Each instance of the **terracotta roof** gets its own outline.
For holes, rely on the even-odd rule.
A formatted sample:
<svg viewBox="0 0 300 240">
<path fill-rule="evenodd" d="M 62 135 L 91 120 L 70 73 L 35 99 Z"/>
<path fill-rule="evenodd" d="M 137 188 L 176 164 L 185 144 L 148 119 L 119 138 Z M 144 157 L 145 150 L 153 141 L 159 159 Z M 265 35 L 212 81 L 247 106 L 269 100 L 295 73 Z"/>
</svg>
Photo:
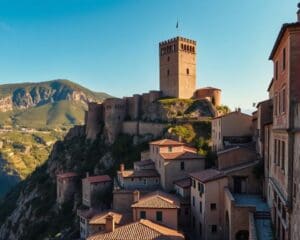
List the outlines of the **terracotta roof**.
<svg viewBox="0 0 300 240">
<path fill-rule="evenodd" d="M 158 172 L 154 169 L 147 169 L 143 170 L 130 170 L 118 171 L 118 174 L 121 174 L 123 178 L 127 178 L 142 177 L 159 177 L 159 176 Z"/>
<path fill-rule="evenodd" d="M 190 176 L 198 180 L 203 183 L 210 182 L 208 181 L 216 180 L 221 178 L 226 177 L 223 172 L 220 171 L 216 169 L 206 169 L 208 170 L 204 170 L 197 172 L 191 173 Z"/>
<path fill-rule="evenodd" d="M 189 178 L 183 178 L 185 179 L 178 180 L 174 182 L 174 184 L 182 188 L 189 188 L 191 185 L 191 179 Z"/>
<path fill-rule="evenodd" d="M 300 22 L 297 22 L 293 23 L 283 24 L 276 40 L 273 48 L 270 55 L 269 60 L 272 60 L 279 45 L 281 40 L 285 33 L 287 29 L 295 28 L 299 28 L 300 26 Z"/>
<path fill-rule="evenodd" d="M 199 155 L 193 152 L 187 151 L 183 151 L 185 152 L 174 152 L 160 153 L 161 157 L 165 159 L 166 160 L 183 160 L 200 159 L 204 159 L 204 156 Z"/>
<path fill-rule="evenodd" d="M 106 217 L 109 215 L 113 216 L 115 223 L 119 225 L 123 225 L 129 222 L 129 215 L 124 214 L 116 212 L 117 211 L 111 211 L 109 210 L 95 215 L 89 220 L 89 224 L 94 225 L 105 225 L 106 221 Z"/>
<path fill-rule="evenodd" d="M 163 140 L 153 141 L 148 144 L 152 145 L 167 146 L 180 146 L 185 145 L 184 143 L 177 141 L 176 141 L 169 139 L 161 139 Z"/>
<path fill-rule="evenodd" d="M 183 234 L 182 234 L 177 231 L 172 229 L 155 223 L 149 220 L 141 219 L 140 221 L 136 222 L 120 227 L 116 228 L 113 232 L 100 234 L 96 234 L 89 237 L 88 240 L 183 240 L 184 238 Z"/>
<path fill-rule="evenodd" d="M 90 176 L 83 179 L 83 180 L 87 180 L 90 183 L 94 183 L 105 182 L 112 181 L 112 179 L 107 175 L 99 175 L 97 176 Z"/>
<path fill-rule="evenodd" d="M 150 208 L 169 209 L 176 209 L 180 207 L 180 204 L 178 199 L 174 196 L 161 191 L 155 191 L 143 197 L 136 203 L 131 206 L 134 208 Z"/>
<path fill-rule="evenodd" d="M 58 177 L 56 178 L 69 178 L 78 176 L 78 174 L 74 172 L 66 172 L 68 173 L 63 173 L 55 175 Z"/>
</svg>

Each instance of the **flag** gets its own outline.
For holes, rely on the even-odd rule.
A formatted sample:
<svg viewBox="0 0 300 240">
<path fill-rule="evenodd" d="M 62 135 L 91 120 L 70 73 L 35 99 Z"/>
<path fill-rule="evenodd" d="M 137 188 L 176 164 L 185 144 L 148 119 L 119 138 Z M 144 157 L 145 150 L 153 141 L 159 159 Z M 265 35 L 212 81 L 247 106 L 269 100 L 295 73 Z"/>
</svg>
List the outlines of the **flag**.
<svg viewBox="0 0 300 240">
<path fill-rule="evenodd" d="M 178 22 L 177 20 L 176 27 L 178 30 Z"/>
</svg>

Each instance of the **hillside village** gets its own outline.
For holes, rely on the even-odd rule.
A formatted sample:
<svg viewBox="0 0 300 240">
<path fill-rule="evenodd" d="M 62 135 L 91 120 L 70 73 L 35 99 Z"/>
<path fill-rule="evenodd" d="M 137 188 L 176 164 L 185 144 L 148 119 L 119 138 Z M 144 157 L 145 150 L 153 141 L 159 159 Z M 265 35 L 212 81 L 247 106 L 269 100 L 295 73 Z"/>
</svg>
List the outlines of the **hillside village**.
<svg viewBox="0 0 300 240">
<path fill-rule="evenodd" d="M 94 141 L 100 133 L 104 134 L 107 142 L 113 143 L 120 133 L 136 136 L 150 135 L 148 142 L 149 150 L 141 152 L 140 161 L 134 162 L 133 169 L 126 169 L 122 160 L 115 177 L 104 175 L 91 176 L 88 172 L 86 177 L 81 179 L 75 172 L 61 172 L 57 174 L 57 204 L 61 204 L 75 195 L 76 184 L 82 184 L 82 204 L 77 210 L 80 238 L 90 240 L 113 239 L 200 239 L 211 240 L 215 239 L 242 240 L 300 239 L 299 220 L 299 196 L 300 181 L 299 176 L 300 113 L 300 8 L 297 22 L 283 25 L 274 46 L 269 59 L 274 62 L 274 76 L 268 88 L 270 98 L 257 104 L 257 110 L 251 115 L 243 114 L 240 109 L 226 114 L 219 113 L 215 108 L 221 105 L 221 90 L 210 87 L 196 90 L 195 86 L 196 42 L 182 37 L 173 38 L 159 44 L 160 60 L 160 90 L 121 99 L 107 99 L 102 104 L 90 103 L 86 116 L 86 137 Z M 189 99 L 206 103 L 198 108 L 197 114 L 190 118 L 172 118 L 172 122 L 182 122 L 211 120 L 211 147 L 216 156 L 214 167 L 208 167 L 205 160 L 206 156 L 199 154 L 196 148 L 178 138 L 170 137 L 164 130 L 169 123 L 157 113 L 153 120 L 146 116 L 149 108 L 153 108 L 162 99 L 179 99 Z M 112 191 L 112 203 L 97 202 L 97 196 L 108 196 Z M 203 111 L 204 107 L 210 111 Z"/>
</svg>

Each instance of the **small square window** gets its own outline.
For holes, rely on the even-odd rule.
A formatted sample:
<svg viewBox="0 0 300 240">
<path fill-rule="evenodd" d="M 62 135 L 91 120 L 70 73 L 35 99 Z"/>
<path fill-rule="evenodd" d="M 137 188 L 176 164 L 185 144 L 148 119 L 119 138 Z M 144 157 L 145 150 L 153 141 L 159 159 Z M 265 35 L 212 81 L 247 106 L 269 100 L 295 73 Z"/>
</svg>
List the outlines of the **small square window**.
<svg viewBox="0 0 300 240">
<path fill-rule="evenodd" d="M 212 210 L 216 210 L 217 206 L 216 208 L 216 203 L 211 203 L 210 206 L 211 211 Z"/>
<path fill-rule="evenodd" d="M 161 211 L 157 211 L 156 214 L 156 221 L 162 221 L 163 217 L 163 213 Z"/>
<path fill-rule="evenodd" d="M 140 218 L 142 219 L 146 219 L 146 212 L 145 211 L 141 211 L 140 214 Z"/>
<path fill-rule="evenodd" d="M 185 164 L 186 163 L 182 162 L 180 164 L 180 169 L 183 170 L 185 169 Z"/>
</svg>

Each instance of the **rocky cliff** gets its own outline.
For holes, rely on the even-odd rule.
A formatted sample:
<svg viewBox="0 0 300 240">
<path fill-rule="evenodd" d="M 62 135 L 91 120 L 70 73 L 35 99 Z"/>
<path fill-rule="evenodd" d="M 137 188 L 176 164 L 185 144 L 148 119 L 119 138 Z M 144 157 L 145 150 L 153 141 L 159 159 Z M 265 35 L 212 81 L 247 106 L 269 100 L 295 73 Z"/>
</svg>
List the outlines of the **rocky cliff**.
<svg viewBox="0 0 300 240">
<path fill-rule="evenodd" d="M 139 160 L 140 152 L 146 149 L 147 144 L 145 143 L 134 145 L 131 137 L 125 135 L 119 136 L 118 140 L 112 145 L 106 145 L 102 134 L 94 142 L 86 141 L 85 130 L 85 126 L 76 126 L 69 131 L 63 141 L 59 141 L 55 144 L 51 153 L 47 161 L 37 169 L 25 180 L 19 183 L 5 198 L 0 204 L 0 239 L 21 240 L 60 239 L 77 239 L 79 236 L 79 224 L 76 215 L 76 210 L 81 204 L 81 186 L 79 185 L 75 197 L 60 208 L 56 204 L 56 172 L 76 171 L 83 178 L 86 172 L 93 174 L 108 174 L 112 177 L 115 176 L 120 160 L 128 167 L 132 167 L 134 161 Z M 107 196 L 100 200 L 106 202 L 110 202 L 112 196 Z"/>
<path fill-rule="evenodd" d="M 86 103 L 90 101 L 100 101 L 108 96 L 107 94 L 103 93 L 95 93 L 79 85 L 67 80 L 54 80 L 49 82 L 33 83 L 11 84 L 0 85 L 0 111 L 3 112 L 20 109 L 27 109 L 32 107 L 41 106 L 46 104 L 60 101 L 64 100 L 73 101 L 79 101 L 83 103 Z"/>
</svg>

